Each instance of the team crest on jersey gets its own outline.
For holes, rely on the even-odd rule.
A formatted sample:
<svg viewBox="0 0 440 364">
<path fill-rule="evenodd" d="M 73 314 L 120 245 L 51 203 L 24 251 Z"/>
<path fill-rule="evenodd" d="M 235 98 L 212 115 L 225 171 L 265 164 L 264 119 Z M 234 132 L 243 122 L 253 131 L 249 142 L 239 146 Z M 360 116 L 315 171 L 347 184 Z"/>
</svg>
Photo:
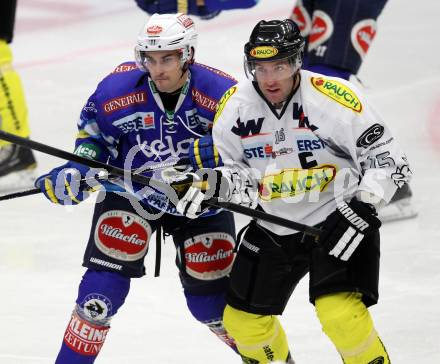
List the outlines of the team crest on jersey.
<svg viewBox="0 0 440 364">
<path fill-rule="evenodd" d="M 221 278 L 225 276 L 230 272 L 234 258 L 234 240 L 232 236 L 226 233 L 206 233 L 187 239 L 184 243 L 184 255 L 186 270 L 189 275 L 195 278 L 203 280 L 211 280 Z"/>
<path fill-rule="evenodd" d="M 237 87 L 235 86 L 230 87 L 221 98 L 218 104 L 214 120 L 214 124 L 215 123 L 222 112 L 227 102 L 232 95 L 237 91 Z"/>
<path fill-rule="evenodd" d="M 347 86 L 335 80 L 328 79 L 323 77 L 313 77 L 310 79 L 314 88 L 335 101 L 352 110 L 359 113 L 362 111 L 362 105 L 359 99 L 355 93 Z"/>
<path fill-rule="evenodd" d="M 313 50 L 317 48 L 328 40 L 332 34 L 334 28 L 332 20 L 328 14 L 320 10 L 315 10 L 313 13 L 312 27 L 311 32 L 309 36 L 309 42 L 308 49 L 309 51 Z"/>
<path fill-rule="evenodd" d="M 355 49 L 359 54 L 362 59 L 364 58 L 376 34 L 377 26 L 377 22 L 373 19 L 367 19 L 360 21 L 353 26 L 351 33 L 351 40 L 352 44 Z"/>
<path fill-rule="evenodd" d="M 303 37 L 307 36 L 310 33 L 312 25 L 311 19 L 309 14 L 306 9 L 303 5 L 303 1 L 301 0 L 297 2 L 296 6 L 295 6 L 291 15 L 291 19 L 297 24 L 298 24 L 300 30 Z"/>
<path fill-rule="evenodd" d="M 292 169 L 284 169 L 279 173 L 264 176 L 260 182 L 259 187 L 259 192 L 260 198 L 264 201 L 269 201 L 273 199 L 294 197 L 308 192 L 315 191 L 323 192 L 327 187 L 335 178 L 337 169 L 335 165 L 327 164 L 307 169 L 294 168 Z"/>
<path fill-rule="evenodd" d="M 147 221 L 135 214 L 120 210 L 111 210 L 102 214 L 98 220 L 95 229 L 94 238 L 97 248 L 103 253 L 116 259 L 124 261 L 134 261 L 142 258 L 146 253 L 148 247 L 148 243 L 152 233 L 151 227 Z"/>
</svg>

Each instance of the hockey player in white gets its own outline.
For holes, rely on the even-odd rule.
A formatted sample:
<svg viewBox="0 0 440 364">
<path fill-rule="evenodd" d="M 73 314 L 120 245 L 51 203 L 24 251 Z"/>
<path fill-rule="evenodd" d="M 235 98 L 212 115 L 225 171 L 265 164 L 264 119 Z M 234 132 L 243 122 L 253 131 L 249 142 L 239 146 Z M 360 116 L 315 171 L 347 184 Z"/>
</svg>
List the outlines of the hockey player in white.
<svg viewBox="0 0 440 364">
<path fill-rule="evenodd" d="M 407 183 L 411 174 L 406 158 L 384 122 L 358 89 L 348 81 L 301 70 L 304 41 L 296 24 L 291 19 L 258 22 L 245 47 L 245 71 L 250 80 L 231 87 L 220 102 L 212 137 L 225 166 L 216 168 L 217 183 L 215 192 L 220 199 L 262 209 L 268 213 L 323 228 L 318 241 L 303 234 L 262 221 L 252 221 L 243 237 L 231 274 L 224 319 L 227 330 L 234 339 L 245 363 L 266 363 L 277 360 L 291 363 L 286 335 L 276 316 L 282 313 L 297 283 L 309 272 L 310 302 L 314 305 L 323 330 L 331 340 L 346 364 L 390 363 L 389 356 L 375 329 L 367 307 L 378 303 L 379 258 L 380 254 L 379 221 L 375 210 L 389 201 L 396 191 Z M 189 189 L 176 208 L 193 219 L 203 211 L 203 199 L 215 189 L 201 190 L 195 185 Z"/>
<path fill-rule="evenodd" d="M 290 18 L 298 24 L 302 35 L 306 40 L 306 47 L 303 65 L 304 69 L 330 76 L 350 80 L 362 87 L 357 76 L 360 68 L 364 61 L 375 38 L 378 28 L 378 18 L 382 12 L 388 0 L 297 0 Z M 412 190 L 408 184 L 397 191 L 388 204 L 378 209 L 378 216 L 382 223 L 386 222 L 416 217 L 418 213 L 414 202 Z"/>
</svg>

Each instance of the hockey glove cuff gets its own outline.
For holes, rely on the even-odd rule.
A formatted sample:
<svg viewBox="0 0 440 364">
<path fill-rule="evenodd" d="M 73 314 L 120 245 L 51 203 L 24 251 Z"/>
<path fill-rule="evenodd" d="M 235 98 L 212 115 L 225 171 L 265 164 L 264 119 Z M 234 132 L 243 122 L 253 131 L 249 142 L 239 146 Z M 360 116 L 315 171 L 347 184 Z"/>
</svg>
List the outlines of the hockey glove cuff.
<svg viewBox="0 0 440 364">
<path fill-rule="evenodd" d="M 329 251 L 329 254 L 344 261 L 348 260 L 364 238 L 376 230 L 381 226 L 381 222 L 376 216 L 376 212 L 373 206 L 365 203 L 354 198 L 348 203 L 344 202 L 338 205 L 335 211 L 329 215 L 322 225 L 323 231 L 319 240 L 322 245 Z"/>
<path fill-rule="evenodd" d="M 192 142 L 189 148 L 189 158 L 192 166 L 194 170 L 205 168 L 215 168 L 223 165 L 222 160 L 213 142 L 213 139 L 211 135 L 206 135 L 202 137 L 197 139 Z"/>
</svg>

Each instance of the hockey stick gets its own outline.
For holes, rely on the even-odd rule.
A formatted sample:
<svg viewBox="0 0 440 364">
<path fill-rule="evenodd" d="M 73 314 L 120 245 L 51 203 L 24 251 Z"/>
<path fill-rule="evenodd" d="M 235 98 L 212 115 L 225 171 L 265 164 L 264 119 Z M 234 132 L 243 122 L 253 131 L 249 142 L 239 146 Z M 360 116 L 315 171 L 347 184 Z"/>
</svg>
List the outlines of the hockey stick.
<svg viewBox="0 0 440 364">
<path fill-rule="evenodd" d="M 9 200 L 22 197 L 29 196 L 37 194 L 42 193 L 41 189 L 39 188 L 35 188 L 27 190 L 12 193 L 0 196 L 0 201 Z M 85 179 L 83 179 L 79 181 L 80 185 L 85 184 L 87 184 L 88 181 Z M 104 181 L 111 180 L 112 176 L 108 176 L 110 177 L 104 179 L 106 180 Z M 101 178 L 97 177 L 96 180 L 105 180 Z"/>
<path fill-rule="evenodd" d="M 0 201 L 8 200 L 17 198 L 22 197 L 33 195 L 41 193 L 41 190 L 38 188 L 33 188 L 35 189 L 26 190 L 8 194 L 1 196 L 0 197 Z"/>
<path fill-rule="evenodd" d="M 92 168 L 97 168 L 105 170 L 111 175 L 122 177 L 129 176 L 133 182 L 158 188 L 161 192 L 165 193 L 169 200 L 176 206 L 178 199 L 175 190 L 169 185 L 157 180 L 142 175 L 134 174 L 129 170 L 126 170 L 97 161 L 79 156 L 35 141 L 17 136 L 0 130 L 0 139 L 2 139 L 18 145 L 60 158 L 76 162 Z M 321 233 L 320 229 L 283 218 L 236 204 L 228 202 L 221 202 L 214 198 L 203 201 L 206 205 L 216 208 L 222 208 L 227 210 L 245 215 L 249 217 L 259 219 L 301 232 L 318 237 Z M 186 184 L 192 181 L 181 181 L 179 184 Z"/>
<path fill-rule="evenodd" d="M 189 158 L 182 158 L 175 161 L 166 162 L 162 162 L 143 168 L 141 172 L 152 172 L 158 170 L 163 169 L 174 166 L 184 166 L 190 164 Z M 0 196 L 0 201 L 9 200 L 22 197 L 38 194 L 42 192 L 39 188 L 35 188 L 27 190 L 12 193 Z M 86 183 L 87 181 L 85 179 L 80 181 L 80 183 Z M 95 180 L 100 180 L 99 176 Z M 110 180 L 112 176 L 109 176 Z M 137 171 L 133 173 L 138 173 Z"/>
</svg>

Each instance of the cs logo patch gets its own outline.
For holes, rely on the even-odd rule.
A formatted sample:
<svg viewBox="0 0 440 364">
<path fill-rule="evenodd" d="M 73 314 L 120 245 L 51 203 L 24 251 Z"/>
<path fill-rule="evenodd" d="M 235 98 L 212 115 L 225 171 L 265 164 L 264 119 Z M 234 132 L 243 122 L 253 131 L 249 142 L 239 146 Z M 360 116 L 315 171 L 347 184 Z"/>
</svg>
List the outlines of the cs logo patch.
<svg viewBox="0 0 440 364">
<path fill-rule="evenodd" d="M 374 125 L 367 129 L 358 139 L 356 143 L 357 147 L 363 147 L 365 148 L 373 144 L 383 136 L 384 132 L 384 127 L 378 124 L 374 124 Z"/>
</svg>

